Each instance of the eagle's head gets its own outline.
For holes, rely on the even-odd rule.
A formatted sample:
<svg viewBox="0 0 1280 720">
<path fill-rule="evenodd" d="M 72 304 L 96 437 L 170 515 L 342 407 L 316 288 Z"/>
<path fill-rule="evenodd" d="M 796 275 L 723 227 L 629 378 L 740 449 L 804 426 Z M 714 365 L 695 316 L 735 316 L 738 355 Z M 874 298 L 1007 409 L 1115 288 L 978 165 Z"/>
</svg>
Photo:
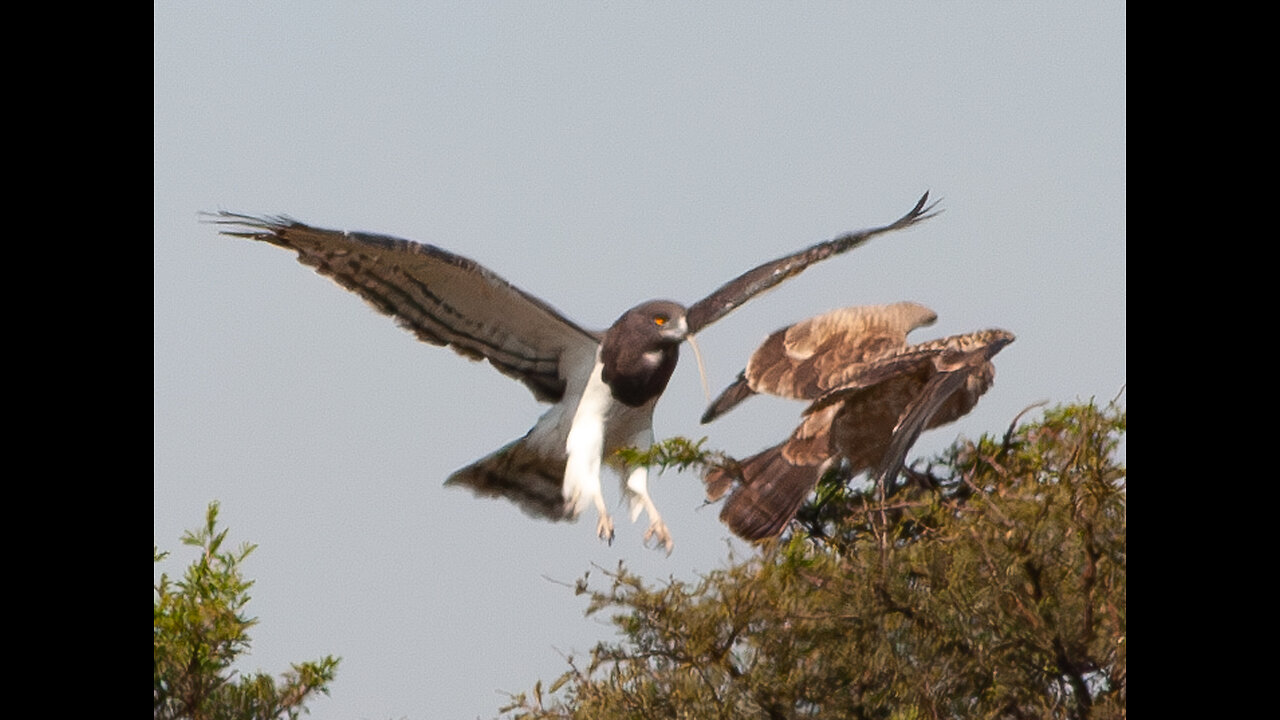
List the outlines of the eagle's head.
<svg viewBox="0 0 1280 720">
<path fill-rule="evenodd" d="M 618 318 L 610 329 L 609 334 L 624 328 L 625 332 L 637 338 L 645 338 L 652 349 L 666 345 L 677 346 L 688 336 L 688 326 L 685 307 L 673 301 L 663 300 L 653 300 L 635 306 Z"/>
<path fill-rule="evenodd" d="M 621 402 L 631 406 L 639 406 L 660 395 L 664 391 L 677 362 L 680 343 L 689 337 L 685 306 L 672 301 L 654 300 L 638 305 L 623 313 L 605 333 L 601 347 L 602 379 L 610 386 L 613 396 Z"/>
</svg>

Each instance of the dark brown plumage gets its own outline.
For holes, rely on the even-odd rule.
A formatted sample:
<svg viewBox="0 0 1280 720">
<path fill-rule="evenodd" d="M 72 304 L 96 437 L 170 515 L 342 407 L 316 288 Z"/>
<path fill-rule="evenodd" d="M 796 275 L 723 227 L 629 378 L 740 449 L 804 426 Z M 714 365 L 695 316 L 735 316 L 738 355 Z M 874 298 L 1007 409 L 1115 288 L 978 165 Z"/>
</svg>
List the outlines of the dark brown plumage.
<svg viewBox="0 0 1280 720">
<path fill-rule="evenodd" d="M 863 472 L 891 486 L 904 463 L 906 455 L 923 430 L 950 423 L 969 412 L 994 381 L 994 368 L 990 359 L 1015 337 L 1004 330 L 988 330 L 906 346 L 905 335 L 914 328 L 933 323 L 934 316 L 925 308 L 910 303 L 847 309 L 808 320 L 775 333 L 756 351 L 743 375 L 708 409 L 707 419 L 712 419 L 755 391 L 811 400 L 802 421 L 787 440 L 725 468 L 712 468 L 705 477 L 710 500 L 729 494 L 719 516 L 734 533 L 750 541 L 780 535 L 825 471 L 841 461 L 850 477 Z M 822 349 L 812 354 L 781 351 L 794 329 L 794 347 Z M 860 339 L 856 328 L 889 328 Z M 846 320 L 850 317 L 862 318 L 855 324 Z"/>
<path fill-rule="evenodd" d="M 602 366 L 602 379 L 609 387 L 613 398 L 630 407 L 638 407 L 661 394 L 665 389 L 677 363 L 679 346 L 686 333 L 663 335 L 662 329 L 680 327 L 684 317 L 684 307 L 670 301 L 650 301 L 627 311 L 606 332 L 601 343 L 600 359 Z"/>
</svg>

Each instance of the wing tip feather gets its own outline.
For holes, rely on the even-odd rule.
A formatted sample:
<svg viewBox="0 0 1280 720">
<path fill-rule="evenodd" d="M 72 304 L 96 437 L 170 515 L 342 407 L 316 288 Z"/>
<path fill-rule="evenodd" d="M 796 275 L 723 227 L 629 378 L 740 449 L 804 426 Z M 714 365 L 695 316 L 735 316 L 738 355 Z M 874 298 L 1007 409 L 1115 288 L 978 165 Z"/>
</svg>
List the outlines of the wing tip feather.
<svg viewBox="0 0 1280 720">
<path fill-rule="evenodd" d="M 926 190 L 920 198 L 914 208 L 890 227 L 904 227 L 933 217 L 942 213 L 946 210 L 938 207 L 943 200 L 940 198 L 931 203 L 928 202 L 931 191 Z"/>
<path fill-rule="evenodd" d="M 225 236 L 261 240 L 283 239 L 283 231 L 301 224 L 287 215 L 252 215 L 222 210 L 216 212 L 200 211 L 201 222 L 230 229 L 220 229 L 218 233 Z"/>
</svg>

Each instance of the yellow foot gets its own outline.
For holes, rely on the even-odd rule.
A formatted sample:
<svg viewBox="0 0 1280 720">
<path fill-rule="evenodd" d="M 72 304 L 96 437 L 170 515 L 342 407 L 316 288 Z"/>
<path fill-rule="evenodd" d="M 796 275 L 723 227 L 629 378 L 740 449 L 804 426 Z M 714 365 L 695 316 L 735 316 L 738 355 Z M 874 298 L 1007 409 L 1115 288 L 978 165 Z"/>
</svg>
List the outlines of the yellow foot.
<svg viewBox="0 0 1280 720">
<path fill-rule="evenodd" d="M 602 513 L 599 518 L 597 532 L 600 539 L 604 540 L 611 545 L 614 535 L 614 529 L 612 519 L 606 514 Z"/>
<path fill-rule="evenodd" d="M 655 520 L 649 527 L 645 534 L 643 539 L 646 545 L 651 538 L 656 538 L 658 543 L 665 549 L 667 555 L 671 555 L 674 545 L 673 541 L 663 521 L 659 520 Z"/>
</svg>

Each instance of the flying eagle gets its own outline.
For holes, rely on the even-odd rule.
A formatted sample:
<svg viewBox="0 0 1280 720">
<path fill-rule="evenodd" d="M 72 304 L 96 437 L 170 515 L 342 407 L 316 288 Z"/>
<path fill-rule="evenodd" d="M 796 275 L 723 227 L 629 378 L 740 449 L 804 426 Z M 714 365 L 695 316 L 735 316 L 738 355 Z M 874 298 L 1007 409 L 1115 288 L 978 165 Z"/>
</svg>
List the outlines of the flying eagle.
<svg viewBox="0 0 1280 720">
<path fill-rule="evenodd" d="M 624 468 L 615 452 L 624 447 L 648 448 L 653 442 L 652 413 L 676 365 L 680 343 L 754 297 L 820 261 L 855 248 L 879 234 L 908 227 L 936 214 L 926 192 L 911 211 L 891 224 L 844 235 L 759 266 L 727 282 L 711 294 L 687 307 L 668 300 L 647 301 L 626 311 L 605 332 L 588 331 L 563 316 L 549 304 L 521 290 L 474 261 L 431 245 L 381 235 L 314 228 L 285 217 L 258 217 L 220 211 L 213 222 L 231 227 L 221 233 L 265 242 L 298 252 L 298 260 L 358 295 L 426 343 L 450 347 L 471 360 L 487 359 L 497 370 L 525 384 L 538 400 L 552 404 L 526 435 L 451 475 L 445 485 L 464 486 L 480 496 L 506 497 L 531 516 L 552 520 L 575 519 L 590 504 L 598 513 L 597 535 L 611 543 L 614 532 L 601 492 L 601 466 L 606 463 L 619 472 L 633 523 L 644 510 L 651 521 L 643 540 L 654 538 L 670 553 L 673 542 L 647 491 L 647 468 Z"/>
<path fill-rule="evenodd" d="M 709 407 L 702 422 L 711 421 L 751 395 L 764 393 L 812 401 L 799 425 L 787 440 L 729 466 L 712 468 L 705 476 L 708 500 L 717 500 L 732 490 L 719 517 L 738 536 L 754 542 L 780 534 L 824 473 L 838 462 L 845 462 L 849 477 L 864 472 L 890 488 L 921 431 L 954 421 L 969 412 L 994 381 L 992 357 L 1015 338 L 1009 331 L 992 329 L 908 345 L 905 337 L 914 329 L 932 324 L 937 314 L 915 302 L 845 308 L 797 323 L 772 334 L 751 356 L 747 368 Z"/>
</svg>

